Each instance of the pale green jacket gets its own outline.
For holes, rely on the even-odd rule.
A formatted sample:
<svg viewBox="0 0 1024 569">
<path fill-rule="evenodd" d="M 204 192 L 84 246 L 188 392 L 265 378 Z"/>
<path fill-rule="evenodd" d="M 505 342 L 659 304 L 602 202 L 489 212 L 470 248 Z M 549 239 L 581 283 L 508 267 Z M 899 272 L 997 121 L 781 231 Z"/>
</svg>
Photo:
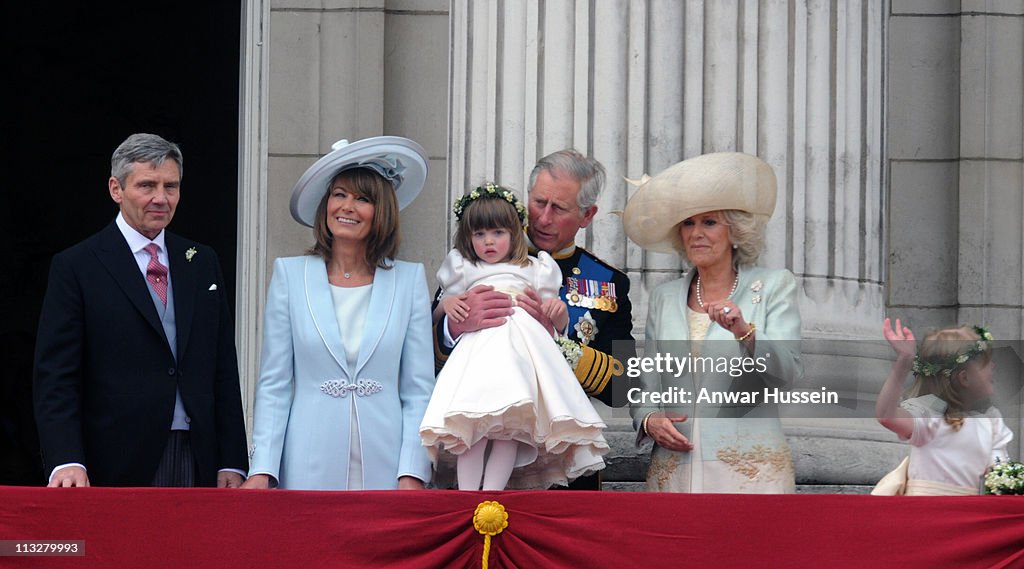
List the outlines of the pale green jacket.
<svg viewBox="0 0 1024 569">
<path fill-rule="evenodd" d="M 709 391 L 760 391 L 767 387 L 785 387 L 799 380 L 803 373 L 800 357 L 801 322 L 795 277 L 787 270 L 747 267 L 740 270 L 738 287 L 731 298 L 741 310 L 744 319 L 756 325 L 755 353 L 743 354 L 741 343 L 735 340 L 732 333 L 712 322 L 701 349 L 701 355 L 731 362 L 733 358 L 752 357 L 763 372 L 744 373 L 738 377 L 724 372 L 702 373 L 699 385 L 695 385 L 693 373 L 644 373 L 640 375 L 640 388 L 646 392 L 663 392 L 668 388 L 682 388 L 694 393 L 704 386 Z M 646 324 L 645 357 L 668 353 L 678 358 L 686 357 L 691 351 L 686 313 L 688 292 L 694 273 L 691 269 L 683 278 L 660 285 L 651 292 Z M 708 406 L 649 404 L 634 404 L 631 409 L 638 445 L 646 436 L 640 424 L 650 412 L 667 410 L 705 417 L 774 417 L 775 409 L 755 408 L 745 405 Z M 735 425 L 736 435 L 742 437 L 742 419 Z M 676 425 L 688 436 L 687 422 Z M 751 421 L 750 426 L 759 425 L 757 429 L 764 429 L 763 421 Z"/>
</svg>

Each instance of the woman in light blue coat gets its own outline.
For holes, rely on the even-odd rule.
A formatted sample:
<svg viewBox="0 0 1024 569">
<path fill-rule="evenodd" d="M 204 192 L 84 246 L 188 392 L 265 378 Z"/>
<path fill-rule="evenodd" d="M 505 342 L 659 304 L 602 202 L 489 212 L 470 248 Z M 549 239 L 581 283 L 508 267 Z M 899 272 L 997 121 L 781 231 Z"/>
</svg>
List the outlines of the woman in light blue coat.
<svg viewBox="0 0 1024 569">
<path fill-rule="evenodd" d="M 754 156 L 738 153 L 712 153 L 680 162 L 653 178 L 645 178 L 625 208 L 623 220 L 627 236 L 647 250 L 679 253 L 691 268 L 683 278 L 656 286 L 649 298 L 644 357 L 672 354 L 675 369 L 642 373 L 641 388 L 630 397 L 638 442 L 650 437 L 654 442 L 647 479 L 648 490 L 672 492 L 793 493 L 795 481 L 792 458 L 779 421 L 776 403 L 785 403 L 787 385 L 802 377 L 799 345 L 801 326 L 795 277 L 788 271 L 753 266 L 763 248 L 765 228 L 775 206 L 776 182 L 771 167 Z"/>
<path fill-rule="evenodd" d="M 434 385 L 429 298 L 423 265 L 394 260 L 399 241 L 399 210 L 421 190 L 426 177 L 426 160 L 421 147 L 412 141 L 396 137 L 378 137 L 349 144 L 344 140 L 306 172 L 294 189 L 290 210 L 297 221 L 313 227 L 316 243 L 307 256 L 276 259 L 268 292 L 260 377 L 256 390 L 250 473 L 244 487 L 302 489 L 419 489 L 430 481 L 431 463 L 417 431 Z"/>
</svg>

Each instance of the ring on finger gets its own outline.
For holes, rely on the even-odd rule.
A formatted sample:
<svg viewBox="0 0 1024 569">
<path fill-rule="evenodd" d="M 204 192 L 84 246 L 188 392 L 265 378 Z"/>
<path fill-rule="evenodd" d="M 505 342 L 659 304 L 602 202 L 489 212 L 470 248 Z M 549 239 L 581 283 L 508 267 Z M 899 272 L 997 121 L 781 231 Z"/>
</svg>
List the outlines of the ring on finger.
<svg viewBox="0 0 1024 569">
<path fill-rule="evenodd" d="M 731 312 L 731 308 L 730 306 L 726 306 L 722 309 L 723 313 L 728 314 Z"/>
</svg>

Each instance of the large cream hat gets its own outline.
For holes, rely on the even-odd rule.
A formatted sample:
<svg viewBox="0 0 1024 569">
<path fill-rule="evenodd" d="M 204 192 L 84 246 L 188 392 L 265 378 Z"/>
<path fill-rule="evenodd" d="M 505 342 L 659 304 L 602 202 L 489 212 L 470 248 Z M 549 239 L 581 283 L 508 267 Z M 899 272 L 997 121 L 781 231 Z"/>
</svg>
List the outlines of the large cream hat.
<svg viewBox="0 0 1024 569">
<path fill-rule="evenodd" d="M 670 253 L 682 251 L 682 245 L 677 226 L 685 219 L 703 213 L 720 210 L 740 210 L 769 218 L 774 211 L 776 200 L 776 178 L 772 169 L 766 162 L 754 156 L 742 153 L 723 152 L 702 155 L 677 163 L 653 177 L 644 176 L 639 183 L 639 189 L 629 200 L 623 212 L 622 218 L 625 231 L 628 237 L 643 248 L 652 251 Z"/>
<path fill-rule="evenodd" d="M 425 150 L 417 143 L 409 139 L 395 136 L 380 136 L 360 140 L 352 143 L 344 139 L 332 144 L 332 150 L 307 169 L 294 187 L 290 203 L 290 209 L 293 219 L 312 228 L 317 207 L 335 176 L 344 170 L 363 167 L 372 169 L 393 183 L 400 210 L 413 201 L 423 188 L 426 180 L 428 164 Z"/>
</svg>

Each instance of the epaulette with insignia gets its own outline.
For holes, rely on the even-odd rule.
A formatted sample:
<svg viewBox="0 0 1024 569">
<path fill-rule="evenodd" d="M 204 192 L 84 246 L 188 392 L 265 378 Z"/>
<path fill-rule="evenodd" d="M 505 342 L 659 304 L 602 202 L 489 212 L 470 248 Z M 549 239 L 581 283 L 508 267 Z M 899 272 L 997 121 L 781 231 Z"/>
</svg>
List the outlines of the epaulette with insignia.
<svg viewBox="0 0 1024 569">
<path fill-rule="evenodd" d="M 601 265 L 625 277 L 626 273 L 613 265 L 609 263 L 598 257 L 589 251 L 581 247 L 578 247 L 582 255 L 585 255 Z"/>
</svg>

